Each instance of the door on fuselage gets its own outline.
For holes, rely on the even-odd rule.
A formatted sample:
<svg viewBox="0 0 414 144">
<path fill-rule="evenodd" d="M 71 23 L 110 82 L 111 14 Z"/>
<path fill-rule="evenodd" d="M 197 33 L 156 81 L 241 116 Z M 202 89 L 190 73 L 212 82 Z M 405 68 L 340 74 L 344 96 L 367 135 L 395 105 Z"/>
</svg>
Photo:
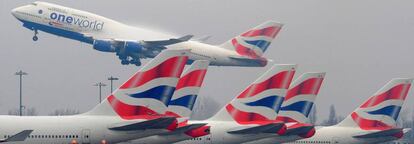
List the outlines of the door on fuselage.
<svg viewBox="0 0 414 144">
<path fill-rule="evenodd" d="M 83 129 L 85 130 L 82 130 L 82 134 L 81 137 L 82 143 L 80 144 L 91 144 L 90 135 L 91 137 L 91 130 L 87 129 Z"/>
</svg>

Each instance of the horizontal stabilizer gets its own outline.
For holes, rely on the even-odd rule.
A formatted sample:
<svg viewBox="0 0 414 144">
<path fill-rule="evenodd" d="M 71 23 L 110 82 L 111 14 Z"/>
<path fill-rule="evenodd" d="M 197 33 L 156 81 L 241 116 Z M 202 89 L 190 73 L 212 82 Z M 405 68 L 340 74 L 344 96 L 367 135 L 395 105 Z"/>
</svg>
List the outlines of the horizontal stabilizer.
<svg viewBox="0 0 414 144">
<path fill-rule="evenodd" d="M 174 38 L 167 40 L 150 41 L 143 41 L 143 45 L 148 46 L 165 46 L 174 44 L 184 42 L 189 40 L 194 36 L 192 35 L 188 35 L 178 38 Z"/>
<path fill-rule="evenodd" d="M 21 141 L 25 141 L 25 139 L 34 131 L 32 130 L 24 130 L 20 132 L 2 141 L 0 141 L 1 142 L 14 142 Z"/>
<path fill-rule="evenodd" d="M 300 135 L 306 133 L 307 133 L 313 129 L 315 127 L 310 125 L 308 126 L 303 126 L 295 128 L 287 129 L 285 135 Z"/>
<path fill-rule="evenodd" d="M 403 131 L 403 129 L 401 128 L 394 128 L 392 129 L 385 130 L 374 132 L 366 133 L 354 136 L 352 137 L 357 138 L 370 138 L 383 137 L 392 136 Z"/>
<path fill-rule="evenodd" d="M 120 123 L 110 127 L 108 129 L 116 131 L 133 131 L 151 129 L 167 129 L 176 119 L 173 117 L 164 117 L 160 118 L 149 120 L 138 122 L 130 122 Z"/>
<path fill-rule="evenodd" d="M 255 65 L 264 66 L 268 63 L 268 59 L 262 57 L 256 58 L 251 58 L 243 56 L 229 56 L 229 58 L 234 60 L 237 61 L 244 63 L 250 63 L 251 65 Z"/>
<path fill-rule="evenodd" d="M 277 133 L 280 129 L 284 127 L 284 124 L 282 123 L 271 123 L 269 124 L 257 126 L 246 126 L 240 127 L 227 131 L 228 133 L 233 134 L 250 134 L 267 133 Z"/>
<path fill-rule="evenodd" d="M 403 131 L 404 135 L 405 134 L 411 131 L 413 129 L 409 128 L 404 128 Z"/>
<path fill-rule="evenodd" d="M 205 42 L 213 36 L 210 35 L 206 35 L 208 36 L 205 36 L 195 39 L 192 40 L 200 42 Z"/>
<path fill-rule="evenodd" d="M 199 123 L 195 124 L 191 124 L 181 127 L 180 127 L 176 129 L 172 132 L 167 133 L 164 135 L 170 135 L 182 133 L 186 132 L 190 130 L 196 129 L 204 126 L 208 124 L 206 123 Z"/>
</svg>

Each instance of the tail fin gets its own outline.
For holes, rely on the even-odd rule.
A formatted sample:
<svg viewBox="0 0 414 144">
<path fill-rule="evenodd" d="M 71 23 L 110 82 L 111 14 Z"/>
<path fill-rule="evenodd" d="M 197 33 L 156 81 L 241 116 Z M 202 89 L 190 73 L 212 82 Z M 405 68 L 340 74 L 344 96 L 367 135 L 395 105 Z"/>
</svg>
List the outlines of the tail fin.
<svg viewBox="0 0 414 144">
<path fill-rule="evenodd" d="M 210 119 L 220 121 L 235 121 L 240 124 L 258 124 L 267 123 L 271 122 L 275 120 L 278 112 L 283 101 L 286 91 L 290 84 L 296 69 L 296 65 L 275 65 L 269 70 L 265 73 L 249 86 L 241 93 L 234 99 L 223 108 L 214 116 Z"/>
<path fill-rule="evenodd" d="M 123 119 L 129 120 L 132 119 L 147 119 L 153 116 L 164 114 L 167 108 L 168 103 L 172 96 L 179 78 L 188 59 L 186 50 L 165 50 L 145 65 L 118 89 L 109 96 L 92 110 L 84 114 L 87 115 L 110 115 L 119 116 Z"/>
<path fill-rule="evenodd" d="M 251 58 L 258 58 L 262 56 L 263 54 L 267 49 L 271 43 L 271 42 L 276 36 L 282 28 L 283 24 L 271 21 L 269 21 L 255 27 L 252 29 L 220 45 L 220 47 L 236 51 L 239 55 L 244 56 Z"/>
<path fill-rule="evenodd" d="M 179 118 L 189 118 L 191 114 L 192 110 L 201 86 L 202 84 L 209 65 L 209 61 L 202 60 L 198 60 L 194 62 L 193 62 L 191 66 L 184 72 L 179 80 L 175 91 L 170 102 L 169 103 L 168 108 L 166 114 L 172 116 Z"/>
<path fill-rule="evenodd" d="M 294 81 L 288 90 L 281 109 L 277 118 L 277 120 L 282 121 L 286 123 L 292 122 L 301 123 L 310 123 L 308 118 L 309 114 L 322 83 L 324 79 L 325 73 L 320 73 L 306 73 L 302 75 Z"/>
<path fill-rule="evenodd" d="M 389 82 L 382 88 L 372 96 L 357 109 L 353 112 L 344 120 L 337 126 L 354 127 L 358 127 L 364 130 L 387 130 L 396 127 L 396 121 L 399 115 L 399 113 L 404 102 L 411 85 L 413 79 L 404 79 L 400 78 L 398 79 L 394 79 Z"/>
</svg>

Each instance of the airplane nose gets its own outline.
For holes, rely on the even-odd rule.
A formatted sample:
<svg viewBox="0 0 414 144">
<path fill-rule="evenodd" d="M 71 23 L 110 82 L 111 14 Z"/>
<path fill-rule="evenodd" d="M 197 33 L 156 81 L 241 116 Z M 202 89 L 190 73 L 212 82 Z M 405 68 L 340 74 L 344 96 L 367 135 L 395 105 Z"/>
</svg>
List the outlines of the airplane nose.
<svg viewBox="0 0 414 144">
<path fill-rule="evenodd" d="M 22 7 L 19 7 L 15 8 L 11 10 L 11 14 L 17 18 L 18 16 L 17 17 L 17 13 L 21 8 Z"/>
<path fill-rule="evenodd" d="M 15 8 L 11 10 L 11 14 L 16 17 L 16 13 L 18 10 L 18 8 Z"/>
</svg>

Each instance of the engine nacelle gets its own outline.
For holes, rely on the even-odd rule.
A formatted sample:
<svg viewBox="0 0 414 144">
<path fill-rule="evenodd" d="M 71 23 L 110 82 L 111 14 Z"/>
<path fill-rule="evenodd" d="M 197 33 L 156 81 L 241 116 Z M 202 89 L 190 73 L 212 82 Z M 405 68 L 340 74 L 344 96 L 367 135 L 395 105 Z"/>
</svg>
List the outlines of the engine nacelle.
<svg viewBox="0 0 414 144">
<path fill-rule="evenodd" d="M 96 50 L 104 52 L 116 52 L 116 48 L 111 41 L 101 40 L 94 40 L 93 47 Z"/>
<path fill-rule="evenodd" d="M 142 52 L 143 48 L 143 46 L 138 42 L 128 42 L 128 41 L 124 43 L 125 52 L 129 54 L 134 53 L 138 53 Z"/>
</svg>

